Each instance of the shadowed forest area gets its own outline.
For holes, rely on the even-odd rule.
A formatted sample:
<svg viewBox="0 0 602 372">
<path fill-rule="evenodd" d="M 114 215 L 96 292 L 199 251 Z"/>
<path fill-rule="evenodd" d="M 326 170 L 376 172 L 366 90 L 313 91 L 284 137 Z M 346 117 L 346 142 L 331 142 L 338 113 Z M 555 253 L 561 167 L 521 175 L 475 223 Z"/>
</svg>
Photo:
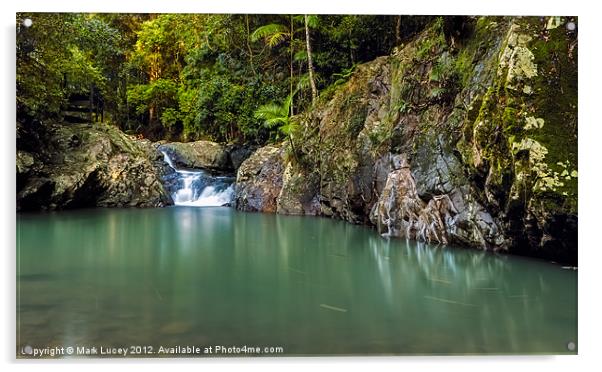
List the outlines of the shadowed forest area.
<svg viewBox="0 0 602 372">
<path fill-rule="evenodd" d="M 434 17 L 368 16 L 346 15 L 339 16 L 269 15 L 137 14 L 36 14 L 31 27 L 23 27 L 22 22 L 29 14 L 23 13 L 17 16 L 18 31 L 17 36 L 17 102 L 20 121 L 65 117 L 71 103 L 90 97 L 94 102 L 94 116 L 100 110 L 104 119 L 129 133 L 141 134 L 150 139 L 240 141 L 262 144 L 278 135 L 278 127 L 265 125 L 254 114 L 258 106 L 272 102 L 284 103 L 290 95 L 290 115 L 306 110 L 318 94 L 327 96 L 339 85 L 347 80 L 357 65 L 388 53 L 422 28 Z M 66 116 L 73 121 L 78 116 Z"/>
</svg>

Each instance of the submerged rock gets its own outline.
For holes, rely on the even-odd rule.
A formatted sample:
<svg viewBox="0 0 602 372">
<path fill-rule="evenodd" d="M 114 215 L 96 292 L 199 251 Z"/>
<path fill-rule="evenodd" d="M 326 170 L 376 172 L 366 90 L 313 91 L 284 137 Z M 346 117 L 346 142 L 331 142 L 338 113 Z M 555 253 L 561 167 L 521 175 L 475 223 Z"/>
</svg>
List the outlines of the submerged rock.
<svg viewBox="0 0 602 372">
<path fill-rule="evenodd" d="M 57 209 L 100 206 L 111 207 L 135 206 L 140 207 L 158 207 L 172 203 L 169 196 L 165 191 L 159 176 L 161 164 L 161 155 L 154 147 L 150 141 L 134 139 L 114 127 L 107 125 L 73 124 L 66 125 L 48 124 L 46 128 L 45 148 L 38 148 L 35 153 L 29 153 L 19 150 L 17 154 L 17 210 Z M 28 147 L 25 142 L 21 146 Z"/>
</svg>

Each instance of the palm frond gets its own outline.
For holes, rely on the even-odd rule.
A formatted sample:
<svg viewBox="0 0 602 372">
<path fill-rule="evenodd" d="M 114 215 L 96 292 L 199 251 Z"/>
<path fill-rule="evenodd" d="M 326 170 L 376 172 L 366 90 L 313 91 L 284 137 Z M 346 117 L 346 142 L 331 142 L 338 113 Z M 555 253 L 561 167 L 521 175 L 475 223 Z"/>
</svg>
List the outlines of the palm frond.
<svg viewBox="0 0 602 372">
<path fill-rule="evenodd" d="M 288 95 L 282 104 L 278 104 L 273 102 L 260 106 L 254 113 L 254 117 L 263 121 L 264 126 L 271 128 L 278 125 L 280 131 L 282 132 L 281 128 L 290 125 L 291 118 L 290 117 L 290 108 L 292 103 L 292 99 L 298 90 L 294 90 L 293 93 Z"/>
<path fill-rule="evenodd" d="M 301 50 L 297 52 L 296 52 L 293 57 L 294 61 L 298 62 L 300 61 L 304 62 L 307 61 L 307 51 L 305 50 Z"/>
<path fill-rule="evenodd" d="M 318 27 L 319 19 L 317 15 L 307 15 L 307 23 L 309 28 L 314 28 Z"/>
<path fill-rule="evenodd" d="M 273 117 L 275 118 L 268 119 L 264 121 L 264 126 L 268 128 L 272 128 L 276 126 L 280 126 L 281 127 L 287 125 L 287 122 L 288 118 L 282 117 Z"/>
<path fill-rule="evenodd" d="M 280 32 L 279 33 L 275 33 L 270 36 L 271 37 L 266 37 L 266 42 L 268 46 L 272 48 L 276 46 L 282 42 L 287 36 L 288 38 L 288 33 L 284 33 Z"/>
<path fill-rule="evenodd" d="M 303 75 L 299 77 L 299 81 L 297 83 L 297 89 L 301 90 L 306 89 L 310 87 L 310 82 L 309 75 L 307 74 L 303 74 Z"/>
<path fill-rule="evenodd" d="M 299 129 L 299 125 L 295 121 L 291 120 L 284 124 L 279 127 L 280 132 L 284 134 L 284 135 L 291 136 Z"/>
<path fill-rule="evenodd" d="M 271 47 L 276 45 L 289 36 L 288 34 L 288 30 L 284 25 L 272 23 L 260 27 L 255 30 L 251 35 L 251 40 L 255 42 L 260 39 L 264 39 L 267 44 Z"/>
<path fill-rule="evenodd" d="M 285 107 L 282 106 L 275 103 L 269 103 L 259 107 L 255 112 L 254 115 L 255 118 L 258 119 L 268 120 L 279 117 L 287 116 L 288 113 Z"/>
<path fill-rule="evenodd" d="M 287 96 L 283 104 L 282 109 L 287 113 L 287 117 L 290 112 L 290 107 L 292 103 L 293 98 L 299 90 L 299 87 L 292 92 L 292 93 Z"/>
</svg>

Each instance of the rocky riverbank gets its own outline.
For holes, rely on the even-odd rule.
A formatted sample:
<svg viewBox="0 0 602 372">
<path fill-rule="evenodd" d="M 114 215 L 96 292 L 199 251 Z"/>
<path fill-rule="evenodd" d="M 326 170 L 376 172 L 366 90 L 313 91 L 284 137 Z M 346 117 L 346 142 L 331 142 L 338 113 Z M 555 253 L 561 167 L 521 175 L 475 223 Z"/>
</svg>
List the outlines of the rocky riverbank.
<svg viewBox="0 0 602 372">
<path fill-rule="evenodd" d="M 203 169 L 212 173 L 233 175 L 241 164 L 253 152 L 251 147 L 232 145 L 223 145 L 208 141 L 181 143 L 153 142 L 125 134 L 116 127 L 105 124 L 82 124 L 46 123 L 37 127 L 18 125 L 18 148 L 16 161 L 17 181 L 17 210 L 47 210 L 92 207 L 161 207 L 173 204 L 168 176 L 175 170 L 166 164 L 162 152 L 167 152 L 177 168 Z"/>
<path fill-rule="evenodd" d="M 384 236 L 423 240 L 431 243 L 456 244 L 488 250 L 525 254 L 577 264 L 577 35 L 553 19 L 481 17 L 462 35 L 446 35 L 444 24 L 437 22 L 395 53 L 358 67 L 350 79 L 329 97 L 323 97 L 312 111 L 295 117 L 301 129 L 293 135 L 297 153 L 286 143 L 260 149 L 240 166 L 235 204 L 239 210 L 327 216 L 343 219 L 353 223 L 373 225 Z"/>
<path fill-rule="evenodd" d="M 46 210 L 88 207 L 159 207 L 171 204 L 170 196 L 166 192 L 160 178 L 163 166 L 162 157 L 150 141 L 136 139 L 109 125 L 73 124 L 46 124 L 33 131 L 18 126 L 17 179 L 17 210 Z"/>
<path fill-rule="evenodd" d="M 462 34 L 448 34 L 441 19 L 392 54 L 358 66 L 347 82 L 323 94 L 312 110 L 292 118 L 299 128 L 291 134 L 295 152 L 288 141 L 256 149 L 203 141 L 187 143 L 152 142 L 127 135 L 109 125 L 73 124 L 17 125 L 17 210 L 44 210 L 86 207 L 162 207 L 173 203 L 165 185 L 165 175 L 171 171 L 161 152 L 167 152 L 177 168 L 204 169 L 214 174 L 237 174 L 234 205 L 238 210 L 332 217 L 373 226 L 382 236 L 415 239 L 437 244 L 456 244 L 481 249 L 531 255 L 572 264 L 577 264 L 577 35 L 554 19 L 485 17 L 476 19 Z"/>
<path fill-rule="evenodd" d="M 233 173 L 239 168 L 243 161 L 249 157 L 254 151 L 254 147 L 229 144 L 227 145 L 214 142 L 213 141 L 198 141 L 185 143 L 177 142 L 160 142 L 159 148 L 167 153 L 173 161 L 175 166 L 180 168 L 195 169 L 203 169 L 217 173 Z"/>
</svg>

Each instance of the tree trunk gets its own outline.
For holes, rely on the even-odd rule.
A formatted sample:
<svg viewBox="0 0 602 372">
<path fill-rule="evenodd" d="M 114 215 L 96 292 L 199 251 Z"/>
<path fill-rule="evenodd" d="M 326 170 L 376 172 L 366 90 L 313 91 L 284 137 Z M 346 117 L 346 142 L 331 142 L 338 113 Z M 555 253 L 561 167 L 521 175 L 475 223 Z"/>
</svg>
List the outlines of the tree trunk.
<svg viewBox="0 0 602 372">
<path fill-rule="evenodd" d="M 93 85 L 90 85 L 89 100 L 89 122 L 92 123 L 93 121 L 92 117 L 93 111 L 93 89 L 94 89 Z"/>
<path fill-rule="evenodd" d="M 289 142 L 291 146 L 291 149 L 293 153 L 293 155 L 298 165 L 300 163 L 299 160 L 297 152 L 295 147 L 294 144 L 291 134 L 288 135 Z"/>
<path fill-rule="evenodd" d="M 245 15 L 246 27 L 246 33 L 247 31 L 246 39 L 246 43 L 249 54 L 251 68 L 255 76 L 257 74 L 254 66 L 253 57 L 253 53 L 249 42 L 250 38 L 249 18 L 248 15 Z"/>
<path fill-rule="evenodd" d="M 289 45 L 290 53 L 290 94 L 291 98 L 290 109 L 290 115 L 292 116 L 294 115 L 293 102 L 293 79 L 294 75 L 293 66 L 293 55 L 294 53 L 293 48 L 294 34 L 293 21 L 293 17 L 294 16 L 290 15 L 290 47 Z"/>
<path fill-rule="evenodd" d="M 400 36 L 401 30 L 401 15 L 398 15 L 396 21 L 395 36 L 396 34 L 396 46 L 399 46 L 401 43 L 401 34 Z"/>
<path fill-rule="evenodd" d="M 316 100 L 318 94 L 314 78 L 314 72 L 311 48 L 309 31 L 308 22 L 308 16 L 304 14 L 305 27 L 306 41 L 306 45 L 308 61 L 308 69 L 311 88 L 312 94 L 312 104 L 314 104 Z"/>
</svg>

